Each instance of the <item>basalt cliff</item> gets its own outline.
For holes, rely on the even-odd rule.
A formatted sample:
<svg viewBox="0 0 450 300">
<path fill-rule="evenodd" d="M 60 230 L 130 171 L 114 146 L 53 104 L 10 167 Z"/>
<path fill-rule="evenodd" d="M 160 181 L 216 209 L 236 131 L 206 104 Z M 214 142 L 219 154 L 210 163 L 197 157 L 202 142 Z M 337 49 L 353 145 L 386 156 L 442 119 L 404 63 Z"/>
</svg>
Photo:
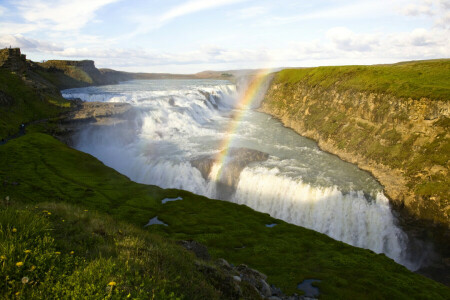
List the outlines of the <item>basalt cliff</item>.
<svg viewBox="0 0 450 300">
<path fill-rule="evenodd" d="M 449 129 L 450 121 L 450 60 L 412 62 L 393 65 L 368 66 L 326 67 L 282 71 L 276 74 L 266 94 L 260 110 L 279 118 L 284 124 L 302 135 L 316 140 L 321 148 L 359 166 L 373 174 L 385 188 L 385 192 L 392 202 L 399 210 L 416 219 L 442 225 L 448 229 L 450 212 L 449 197 L 450 180 L 449 175 L 450 141 Z"/>
</svg>

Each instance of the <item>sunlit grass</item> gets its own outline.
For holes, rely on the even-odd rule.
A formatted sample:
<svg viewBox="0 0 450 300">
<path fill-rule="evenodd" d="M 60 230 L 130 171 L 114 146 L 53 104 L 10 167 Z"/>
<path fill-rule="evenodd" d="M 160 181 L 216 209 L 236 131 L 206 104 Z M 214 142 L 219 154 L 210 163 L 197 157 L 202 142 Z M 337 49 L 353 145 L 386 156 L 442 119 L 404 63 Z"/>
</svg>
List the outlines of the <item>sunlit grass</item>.
<svg viewBox="0 0 450 300">
<path fill-rule="evenodd" d="M 8 298 L 19 296 L 24 299 L 31 298 L 39 299 L 48 298 L 60 299 L 69 298 L 79 299 L 83 298 L 146 299 L 217 299 L 219 294 L 195 268 L 193 257 L 174 244 L 168 243 L 160 238 L 129 224 L 117 222 L 107 215 L 87 212 L 77 207 L 62 203 L 44 203 L 30 207 L 16 202 L 13 206 L 0 208 L 0 247 L 1 259 L 0 293 Z"/>
<path fill-rule="evenodd" d="M 325 89 L 335 86 L 339 90 L 351 89 L 358 91 L 368 92 L 387 93 L 400 97 L 418 99 L 424 97 L 436 100 L 442 100 L 446 101 L 450 100 L 450 59 L 444 59 L 442 60 L 414 61 L 389 65 L 355 66 L 319 67 L 315 68 L 295 69 L 288 69 L 280 71 L 277 78 L 278 82 L 283 82 L 296 83 L 301 82 L 311 85 L 318 85 Z"/>
</svg>

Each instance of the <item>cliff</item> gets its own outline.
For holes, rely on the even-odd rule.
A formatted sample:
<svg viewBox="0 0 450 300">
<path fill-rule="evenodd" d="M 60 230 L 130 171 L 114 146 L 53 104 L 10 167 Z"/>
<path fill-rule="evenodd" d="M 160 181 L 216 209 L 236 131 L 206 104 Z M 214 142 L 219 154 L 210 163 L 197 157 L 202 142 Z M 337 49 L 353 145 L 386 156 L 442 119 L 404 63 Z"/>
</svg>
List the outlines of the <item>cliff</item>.
<svg viewBox="0 0 450 300">
<path fill-rule="evenodd" d="M 7 48 L 5 49 L 0 49 L 0 139 L 4 139 L 17 133 L 21 124 L 26 124 L 37 120 L 57 117 L 61 113 L 67 110 L 71 106 L 70 102 L 62 98 L 57 87 L 43 76 L 39 73 L 46 73 L 41 68 L 31 61 L 26 60 L 25 55 L 21 54 L 20 49 L 16 48 Z"/>
<path fill-rule="evenodd" d="M 450 185 L 449 172 L 450 144 L 449 128 L 450 122 L 450 60 L 437 60 L 404 63 L 392 65 L 366 66 L 326 67 L 282 71 L 277 74 L 271 84 L 260 109 L 279 118 L 286 125 L 302 135 L 316 140 L 321 148 L 359 166 L 363 169 L 371 172 L 385 188 L 386 193 L 396 207 L 417 219 L 442 224 L 448 229 L 450 210 L 449 199 Z"/>
<path fill-rule="evenodd" d="M 116 84 L 120 81 L 115 79 L 117 78 L 107 77 L 95 67 L 94 61 L 90 60 L 75 61 L 67 60 L 49 60 L 38 64 L 47 74 L 40 73 L 55 84 L 60 89 L 88 86 L 93 85 Z"/>
</svg>

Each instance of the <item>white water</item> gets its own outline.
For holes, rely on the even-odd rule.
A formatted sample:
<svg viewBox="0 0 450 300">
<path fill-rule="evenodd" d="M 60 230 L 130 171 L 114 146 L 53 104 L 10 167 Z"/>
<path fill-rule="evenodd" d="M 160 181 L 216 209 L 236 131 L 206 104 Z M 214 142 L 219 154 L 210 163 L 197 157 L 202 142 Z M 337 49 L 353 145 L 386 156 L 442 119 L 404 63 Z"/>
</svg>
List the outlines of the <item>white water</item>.
<svg viewBox="0 0 450 300">
<path fill-rule="evenodd" d="M 247 205 L 259 211 L 268 213 L 277 218 L 321 232 L 352 245 L 370 249 L 378 253 L 383 253 L 411 269 L 420 268 L 420 262 L 412 262 L 408 257 L 408 237 L 397 225 L 381 186 L 368 174 L 330 154 L 320 151 L 315 143 L 294 133 L 269 116 L 255 111 L 248 111 L 233 136 L 232 146 L 259 150 L 269 154 L 268 161 L 251 163 L 241 171 L 235 193 L 223 200 Z M 129 82 L 117 85 L 65 90 L 62 96 L 90 101 L 128 102 L 135 106 L 136 114 L 127 122 L 119 126 L 91 126 L 83 130 L 75 140 L 75 147 L 96 157 L 137 182 L 157 185 L 162 187 L 183 189 L 212 198 L 220 198 L 215 178 L 222 165 L 214 164 L 207 179 L 203 178 L 199 170 L 191 165 L 192 160 L 217 153 L 220 143 L 225 136 L 239 92 L 233 85 L 225 81 L 203 80 L 151 80 Z"/>
</svg>

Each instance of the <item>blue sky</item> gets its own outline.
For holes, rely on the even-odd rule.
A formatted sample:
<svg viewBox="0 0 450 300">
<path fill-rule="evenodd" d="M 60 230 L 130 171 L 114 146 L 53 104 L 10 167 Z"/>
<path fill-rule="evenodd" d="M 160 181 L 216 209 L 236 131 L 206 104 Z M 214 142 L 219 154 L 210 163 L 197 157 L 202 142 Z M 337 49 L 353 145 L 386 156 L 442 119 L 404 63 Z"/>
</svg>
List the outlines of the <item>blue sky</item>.
<svg viewBox="0 0 450 300">
<path fill-rule="evenodd" d="M 129 71 L 194 73 L 204 70 L 219 70 L 253 68 L 386 63 L 408 60 L 450 57 L 450 0 L 360 0 L 298 1 L 277 0 L 127 0 L 0 0 L 0 47 L 21 47 L 28 58 L 39 61 L 46 59 L 94 59 L 97 66 Z"/>
</svg>

